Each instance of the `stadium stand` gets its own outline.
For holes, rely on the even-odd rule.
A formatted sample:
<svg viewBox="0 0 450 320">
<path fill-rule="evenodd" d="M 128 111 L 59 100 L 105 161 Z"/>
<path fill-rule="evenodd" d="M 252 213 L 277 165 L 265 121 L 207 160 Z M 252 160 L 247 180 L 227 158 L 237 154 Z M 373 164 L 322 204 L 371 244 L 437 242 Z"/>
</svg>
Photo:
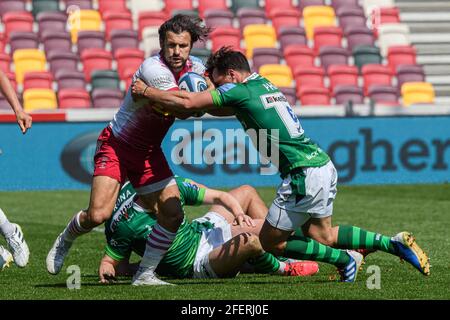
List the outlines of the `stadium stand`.
<svg viewBox="0 0 450 320">
<path fill-rule="evenodd" d="M 245 26 L 243 31 L 246 48 L 246 56 L 251 59 L 253 55 L 253 48 L 272 47 L 276 47 L 277 40 L 275 30 L 272 26 L 268 25 L 252 25 L 254 24 Z"/>
<path fill-rule="evenodd" d="M 404 106 L 408 106 L 412 104 L 426 103 L 430 104 L 434 103 L 435 95 L 433 87 L 430 83 L 422 82 L 405 82 L 401 87 L 401 92 Z"/>
<path fill-rule="evenodd" d="M 29 72 L 25 73 L 24 77 L 23 90 L 32 89 L 52 89 L 53 76 L 50 72 L 42 71 L 40 72 Z"/>
<path fill-rule="evenodd" d="M 278 32 L 277 37 L 280 44 L 280 47 L 282 51 L 288 46 L 294 44 L 302 45 L 305 46 L 307 45 L 307 41 L 305 32 L 304 28 L 303 28 L 299 26 L 296 26 L 292 27 L 281 27 L 276 31 Z"/>
<path fill-rule="evenodd" d="M 120 107 L 123 97 L 122 91 L 116 89 L 104 88 L 98 88 L 93 91 L 92 94 L 93 108 L 116 108 Z"/>
<path fill-rule="evenodd" d="M 58 94 L 59 108 L 65 109 L 68 108 L 91 108 L 91 102 L 89 94 L 84 88 L 67 88 L 65 89 L 59 89 Z"/>
<path fill-rule="evenodd" d="M 51 89 L 29 89 L 24 91 L 23 95 L 24 101 L 24 110 L 28 112 L 38 110 L 53 109 L 57 109 L 57 100 L 55 92 Z"/>
<path fill-rule="evenodd" d="M 276 64 L 265 64 L 260 67 L 259 72 L 261 76 L 265 77 L 270 81 L 277 87 L 291 87 L 293 78 L 292 79 L 292 74 L 291 70 L 288 66 L 284 65 Z"/>
<path fill-rule="evenodd" d="M 30 71 L 46 71 L 46 58 L 44 52 L 40 50 L 36 49 L 19 49 L 14 52 L 13 57 L 15 68 L 16 79 L 18 84 L 23 84 L 24 74 Z"/>
<path fill-rule="evenodd" d="M 283 55 L 279 49 L 275 48 L 255 48 L 253 51 L 253 71 L 258 72 L 261 66 L 265 64 L 280 64 L 281 61 L 283 57 Z"/>
</svg>

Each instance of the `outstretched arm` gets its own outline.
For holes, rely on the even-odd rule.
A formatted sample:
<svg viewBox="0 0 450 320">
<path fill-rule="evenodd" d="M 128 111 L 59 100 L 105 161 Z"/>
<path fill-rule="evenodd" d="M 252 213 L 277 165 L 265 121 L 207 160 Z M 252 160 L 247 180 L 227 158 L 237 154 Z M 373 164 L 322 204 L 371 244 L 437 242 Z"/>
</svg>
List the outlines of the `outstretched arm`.
<svg viewBox="0 0 450 320">
<path fill-rule="evenodd" d="M 16 116 L 17 121 L 23 134 L 25 134 L 28 129 L 31 128 L 32 122 L 32 117 L 28 114 L 24 112 L 22 108 L 15 92 L 9 80 L 4 72 L 0 70 L 0 89 L 1 93 L 5 96 L 7 100 L 14 112 Z"/>
<path fill-rule="evenodd" d="M 189 110 L 192 111 L 201 111 L 199 110 L 207 111 L 215 108 L 211 94 L 207 91 L 196 93 L 197 92 L 177 91 L 164 91 L 148 86 L 141 80 L 137 79 L 132 85 L 132 91 L 133 95 L 145 97 L 155 104 L 169 112 L 177 112 Z"/>
</svg>

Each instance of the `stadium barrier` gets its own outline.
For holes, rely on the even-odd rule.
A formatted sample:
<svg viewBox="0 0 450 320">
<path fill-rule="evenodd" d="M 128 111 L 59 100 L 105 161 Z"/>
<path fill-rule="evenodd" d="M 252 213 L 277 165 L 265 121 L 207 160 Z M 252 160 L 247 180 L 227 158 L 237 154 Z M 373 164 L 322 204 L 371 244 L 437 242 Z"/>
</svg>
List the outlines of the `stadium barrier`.
<svg viewBox="0 0 450 320">
<path fill-rule="evenodd" d="M 333 159 L 339 174 L 339 183 L 359 185 L 370 184 L 393 184 L 444 183 L 450 181 L 450 116 L 389 116 L 341 117 L 337 116 L 319 117 L 302 117 L 301 122 L 308 136 L 318 143 Z M 93 167 L 92 161 L 98 135 L 111 118 L 111 111 L 99 111 L 88 115 L 76 112 L 70 113 L 35 114 L 33 128 L 25 135 L 21 134 L 12 115 L 0 115 L 0 190 L 14 190 L 89 189 Z M 193 179 L 212 187 L 230 187 L 246 183 L 256 186 L 276 186 L 280 181 L 278 174 L 273 174 L 267 165 L 261 165 L 255 150 L 236 119 L 232 118 L 220 119 L 210 119 L 176 121 L 163 142 L 163 149 L 175 174 Z"/>
</svg>

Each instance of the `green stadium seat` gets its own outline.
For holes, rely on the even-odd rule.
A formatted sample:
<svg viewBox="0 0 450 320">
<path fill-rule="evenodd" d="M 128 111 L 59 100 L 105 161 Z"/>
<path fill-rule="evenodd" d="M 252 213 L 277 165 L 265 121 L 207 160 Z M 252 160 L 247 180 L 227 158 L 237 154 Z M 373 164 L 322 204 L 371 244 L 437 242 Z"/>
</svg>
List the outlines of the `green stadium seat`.
<svg viewBox="0 0 450 320">
<path fill-rule="evenodd" d="M 117 72 L 112 70 L 96 70 L 91 73 L 91 80 L 92 90 L 98 89 L 99 88 L 103 88 L 120 89 L 120 80 Z"/>
<path fill-rule="evenodd" d="M 232 4 L 231 9 L 234 13 L 236 16 L 237 11 L 241 8 L 260 8 L 259 4 L 259 0 L 232 0 Z"/>
<path fill-rule="evenodd" d="M 382 62 L 382 58 L 380 53 L 380 49 L 378 47 L 370 46 L 359 46 L 353 49 L 354 64 L 361 70 L 362 66 L 366 65 L 367 64 L 381 64 Z"/>
<path fill-rule="evenodd" d="M 59 6 L 59 1 L 57 0 L 33 0 L 32 3 L 32 13 L 35 18 L 40 12 L 56 11 L 60 11 Z"/>
</svg>

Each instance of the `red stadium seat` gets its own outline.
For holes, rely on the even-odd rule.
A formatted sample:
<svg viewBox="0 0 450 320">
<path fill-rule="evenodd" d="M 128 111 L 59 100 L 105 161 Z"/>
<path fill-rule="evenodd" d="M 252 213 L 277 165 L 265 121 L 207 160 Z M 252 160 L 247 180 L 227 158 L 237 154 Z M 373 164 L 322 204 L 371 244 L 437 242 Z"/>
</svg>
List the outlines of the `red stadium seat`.
<svg viewBox="0 0 450 320">
<path fill-rule="evenodd" d="M 165 5 L 164 10 L 167 15 L 170 16 L 173 10 L 193 10 L 193 7 L 192 0 L 165 0 Z"/>
<path fill-rule="evenodd" d="M 301 14 L 299 10 L 293 7 L 289 8 L 277 7 L 273 9 L 269 12 L 269 17 L 272 21 L 272 23 L 278 34 L 278 30 L 282 27 L 295 27 L 300 26 L 300 20 Z"/>
<path fill-rule="evenodd" d="M 119 12 L 110 11 L 106 11 L 103 15 L 103 20 L 105 24 L 105 31 L 106 39 L 110 41 L 110 35 L 112 30 L 133 29 L 133 24 L 132 17 L 131 13 L 127 11 Z"/>
<path fill-rule="evenodd" d="M 119 76 L 121 80 L 127 80 L 127 74 L 125 70 L 130 69 L 134 70 L 133 73 L 137 70 L 144 60 L 144 55 L 145 55 L 144 51 L 138 49 L 128 48 L 121 48 L 117 49 L 114 56 L 117 62 L 117 69 Z"/>
<path fill-rule="evenodd" d="M 92 94 L 93 108 L 119 108 L 123 99 L 123 95 L 122 91 L 117 89 L 112 89 L 101 88 L 93 90 Z"/>
<path fill-rule="evenodd" d="M 388 23 L 400 23 L 400 12 L 398 8 L 396 7 L 377 7 L 379 8 L 374 8 L 371 13 L 371 21 L 373 30 L 375 35 L 377 36 L 378 32 L 378 27 L 383 24 Z"/>
<path fill-rule="evenodd" d="M 265 3 L 265 8 L 266 16 L 270 17 L 270 12 L 275 8 L 282 8 L 286 9 L 295 7 L 292 4 L 292 0 L 266 0 Z"/>
<path fill-rule="evenodd" d="M 325 73 L 322 67 L 306 66 L 299 66 L 294 69 L 293 73 L 296 84 L 297 92 L 303 87 L 311 87 L 309 86 L 318 87 L 324 87 L 324 79 Z"/>
<path fill-rule="evenodd" d="M 23 11 L 21 12 L 9 12 L 4 14 L 2 20 L 5 26 L 5 34 L 9 37 L 12 32 L 18 31 L 31 32 L 33 31 L 33 15 L 29 12 Z"/>
<path fill-rule="evenodd" d="M 57 82 L 58 88 L 58 90 L 69 88 L 79 88 L 84 89 L 86 85 L 84 74 L 82 72 L 76 71 L 65 70 L 61 70 L 56 73 L 55 78 Z"/>
<path fill-rule="evenodd" d="M 362 74 L 364 82 L 364 93 L 367 97 L 370 87 L 373 85 L 378 85 L 391 86 L 392 79 L 392 75 L 391 71 L 389 67 L 383 65 L 373 64 L 367 64 L 362 67 Z"/>
<path fill-rule="evenodd" d="M 399 65 L 416 65 L 416 51 L 415 47 L 411 46 L 390 46 L 388 49 L 387 58 L 388 62 L 388 66 L 390 67 L 392 73 L 395 73 Z"/>
<path fill-rule="evenodd" d="M 232 27 L 218 27 L 212 31 L 210 35 L 210 38 L 212 42 L 212 51 L 215 52 L 223 46 L 231 46 L 237 50 L 240 48 L 240 30 Z"/>
<path fill-rule="evenodd" d="M 302 88 L 298 91 L 298 96 L 301 105 L 330 105 L 330 97 L 329 92 L 327 88 L 319 87 L 311 87 L 307 86 Z"/>
<path fill-rule="evenodd" d="M 5 53 L 0 53 L 0 70 L 4 72 L 8 72 L 10 71 L 11 59 L 10 55 Z"/>
<path fill-rule="evenodd" d="M 106 11 L 121 12 L 128 11 L 128 9 L 126 4 L 126 0 L 98 0 L 98 2 L 99 10 L 102 16 Z"/>
<path fill-rule="evenodd" d="M 330 65 L 328 71 L 330 82 L 330 91 L 333 92 L 335 87 L 341 85 L 351 85 L 358 86 L 358 69 L 356 66 L 340 65 Z"/>
<path fill-rule="evenodd" d="M 77 45 L 78 49 L 78 53 L 80 56 L 85 49 L 90 49 L 95 48 L 102 49 L 105 47 L 106 43 L 104 32 L 100 31 L 79 31 L 78 34 L 78 41 Z"/>
<path fill-rule="evenodd" d="M 5 48 L 6 42 L 5 35 L 2 31 L 0 34 L 0 53 L 3 53 Z"/>
<path fill-rule="evenodd" d="M 364 103 L 364 97 L 362 88 L 352 85 L 339 85 L 334 88 L 333 92 L 333 96 L 334 96 L 336 100 L 336 104 L 345 104 L 351 101 L 356 104 L 360 104 Z"/>
<path fill-rule="evenodd" d="M 108 70 L 112 69 L 112 56 L 111 52 L 101 49 L 93 48 L 95 49 L 86 49 L 82 52 L 81 57 L 83 64 L 83 70 L 87 82 L 90 82 L 91 76 L 92 71 L 97 70 Z"/>
<path fill-rule="evenodd" d="M 216 27 L 223 26 L 232 27 L 233 23 L 233 14 L 231 11 L 224 9 L 206 9 L 204 15 L 204 19 L 206 26 L 211 27 Z"/>
<path fill-rule="evenodd" d="M 395 106 L 399 105 L 398 100 L 398 93 L 396 88 L 392 86 L 388 85 L 380 85 L 374 84 L 369 88 L 368 95 L 375 103 L 387 105 Z"/>
<path fill-rule="evenodd" d="M 126 87 L 128 91 L 128 89 L 130 86 L 132 82 L 133 75 L 135 74 L 136 70 L 137 69 L 131 68 L 126 68 L 123 73 L 123 79 L 125 82 L 125 87 Z"/>
<path fill-rule="evenodd" d="M 332 26 L 326 26 L 322 27 L 318 27 L 314 28 L 314 46 L 315 54 L 318 54 L 320 47 L 325 46 L 329 46 L 342 47 L 342 42 L 343 32 L 340 27 Z"/>
<path fill-rule="evenodd" d="M 122 48 L 139 48 L 138 32 L 134 30 L 129 30 L 123 29 L 125 30 L 118 29 L 120 30 L 112 30 L 111 33 L 111 49 L 114 55 L 117 49 Z"/>
<path fill-rule="evenodd" d="M 92 105 L 90 97 L 88 92 L 84 89 L 61 89 L 58 93 L 59 106 L 61 109 L 72 108 L 90 108 Z"/>
<path fill-rule="evenodd" d="M 198 3 L 198 9 L 199 15 L 202 19 L 204 16 L 204 14 L 206 10 L 211 9 L 227 9 L 226 0 L 199 0 Z"/>
<path fill-rule="evenodd" d="M 284 56 L 287 64 L 293 69 L 298 66 L 314 66 L 315 56 L 313 50 L 306 46 L 302 45 L 288 45 L 284 50 Z"/>
<path fill-rule="evenodd" d="M 24 0 L 1 0 L 0 3 L 0 16 L 2 16 L 6 13 L 8 12 L 12 12 L 25 11 L 26 9 L 26 1 Z"/>
<path fill-rule="evenodd" d="M 142 31 L 143 31 L 145 27 L 153 26 L 154 27 L 158 27 L 162 24 L 167 20 L 169 16 L 166 12 L 162 11 L 161 12 L 153 11 L 143 11 L 138 13 L 138 29 L 139 39 L 142 40 Z"/>
<path fill-rule="evenodd" d="M 335 64 L 339 64 L 344 65 L 348 64 L 348 59 L 349 55 L 348 51 L 344 48 L 340 47 L 326 46 L 322 46 L 319 50 L 319 55 L 322 67 L 324 68 L 327 73 L 327 71 L 329 66 Z"/>
<path fill-rule="evenodd" d="M 52 89 L 53 75 L 49 72 L 48 72 L 42 71 L 44 72 L 26 72 L 24 75 L 23 90 L 25 90 L 35 88 Z"/>
</svg>

